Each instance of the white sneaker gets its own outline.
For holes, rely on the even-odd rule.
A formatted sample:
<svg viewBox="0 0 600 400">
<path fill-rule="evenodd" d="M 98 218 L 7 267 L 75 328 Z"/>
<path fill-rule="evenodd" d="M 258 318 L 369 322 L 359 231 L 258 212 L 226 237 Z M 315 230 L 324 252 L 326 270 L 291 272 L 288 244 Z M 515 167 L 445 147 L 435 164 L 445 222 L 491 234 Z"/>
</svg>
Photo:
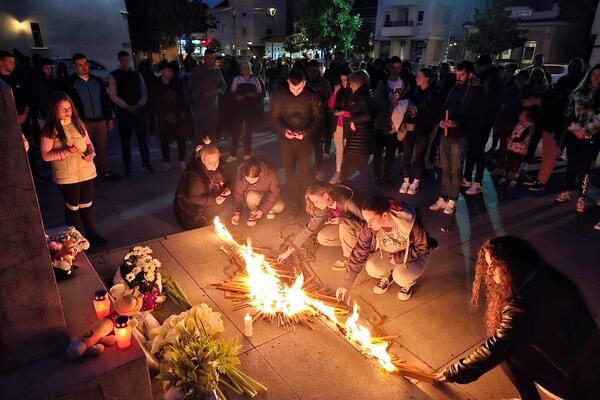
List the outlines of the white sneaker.
<svg viewBox="0 0 600 400">
<path fill-rule="evenodd" d="M 249 155 L 244 155 L 244 160 L 247 160 L 251 158 L 251 156 Z"/>
<path fill-rule="evenodd" d="M 565 192 L 561 192 L 557 198 L 554 200 L 559 203 L 564 203 L 569 201 L 572 200 L 573 195 L 571 191 L 563 191 Z"/>
<path fill-rule="evenodd" d="M 336 172 L 331 178 L 329 181 L 330 184 L 337 184 L 339 181 L 340 176 L 340 172 L 338 171 L 336 171 Z"/>
<path fill-rule="evenodd" d="M 594 226 L 594 229 L 600 231 L 600 222 L 598 223 Z"/>
<path fill-rule="evenodd" d="M 407 180 L 404 180 L 402 184 L 399 189 L 399 193 L 402 194 L 406 194 L 409 188 L 410 184 L 411 183 Z"/>
<path fill-rule="evenodd" d="M 437 211 L 444 210 L 446 206 L 446 201 L 441 197 L 439 197 L 437 201 L 428 208 L 433 211 Z"/>
<path fill-rule="evenodd" d="M 171 168 L 171 163 L 169 162 L 164 162 L 162 168 L 160 169 L 164 172 L 166 172 L 170 170 Z"/>
<path fill-rule="evenodd" d="M 473 182 L 465 193 L 468 195 L 474 195 L 478 194 L 482 192 L 482 188 L 480 183 L 478 182 Z"/>
<path fill-rule="evenodd" d="M 410 299 L 412 295 L 412 292 L 410 287 L 406 288 L 407 287 L 400 286 L 397 297 L 398 297 L 398 299 L 402 301 L 406 301 Z"/>
<path fill-rule="evenodd" d="M 187 165 L 185 161 L 179 161 L 179 166 L 180 170 L 184 171 L 186 169 Z"/>
<path fill-rule="evenodd" d="M 470 188 L 472 186 L 472 182 L 471 181 L 467 181 L 464 177 L 461 184 L 461 187 Z"/>
<path fill-rule="evenodd" d="M 269 211 L 266 216 L 266 217 L 268 220 L 272 220 L 276 218 L 277 214 L 271 211 Z"/>
<path fill-rule="evenodd" d="M 385 294 L 393 283 L 393 278 L 391 272 L 390 275 L 380 279 L 379 283 L 373 287 L 373 292 L 378 295 Z"/>
<path fill-rule="evenodd" d="M 343 259 L 345 260 L 336 260 L 332 267 L 332 270 L 337 271 L 346 271 L 347 269 L 347 259 Z"/>
<path fill-rule="evenodd" d="M 526 171 L 528 170 L 528 163 L 524 161 L 520 164 L 520 170 L 525 172 Z"/>
<path fill-rule="evenodd" d="M 235 156 L 229 155 L 225 161 L 225 163 L 230 163 L 232 162 L 237 161 L 237 157 Z"/>
<path fill-rule="evenodd" d="M 408 189 L 407 194 L 411 195 L 415 195 L 418 192 L 419 188 L 419 182 L 418 180 L 414 180 L 410 185 Z"/>
<path fill-rule="evenodd" d="M 446 205 L 443 212 L 447 215 L 451 215 L 454 214 L 456 205 L 456 201 L 454 200 L 449 200 Z"/>
</svg>

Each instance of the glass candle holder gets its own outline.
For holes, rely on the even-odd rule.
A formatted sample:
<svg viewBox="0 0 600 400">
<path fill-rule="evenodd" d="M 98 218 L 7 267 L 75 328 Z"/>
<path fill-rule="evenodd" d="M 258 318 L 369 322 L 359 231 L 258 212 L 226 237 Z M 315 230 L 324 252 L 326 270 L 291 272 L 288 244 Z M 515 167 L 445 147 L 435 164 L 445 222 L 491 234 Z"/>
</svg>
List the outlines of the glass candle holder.
<svg viewBox="0 0 600 400">
<path fill-rule="evenodd" d="M 107 290 L 99 290 L 95 292 L 93 303 L 97 318 L 97 319 L 101 319 L 107 316 L 110 312 L 110 300 L 107 294 Z"/>
<path fill-rule="evenodd" d="M 117 349 L 126 349 L 130 347 L 131 343 L 131 327 L 129 324 L 129 317 L 125 316 L 120 316 L 115 319 L 115 326 L 114 330 L 117 342 Z"/>
</svg>

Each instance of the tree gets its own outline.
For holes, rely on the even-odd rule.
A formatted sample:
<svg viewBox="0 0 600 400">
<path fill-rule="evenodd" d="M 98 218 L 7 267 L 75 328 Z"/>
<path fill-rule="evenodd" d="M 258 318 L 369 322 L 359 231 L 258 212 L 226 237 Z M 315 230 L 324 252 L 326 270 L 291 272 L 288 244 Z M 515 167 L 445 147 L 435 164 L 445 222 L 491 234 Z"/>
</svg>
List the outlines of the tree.
<svg viewBox="0 0 600 400">
<path fill-rule="evenodd" d="M 305 36 L 301 33 L 296 33 L 285 38 L 283 46 L 284 50 L 292 54 L 297 53 L 302 51 L 308 47 L 308 42 Z"/>
<path fill-rule="evenodd" d="M 516 47 L 520 47 L 524 44 L 525 40 L 521 35 L 527 31 L 517 28 L 515 19 L 511 18 L 510 12 L 505 9 L 505 0 L 488 0 L 484 9 L 475 11 L 473 25 L 476 31 L 469 34 L 466 41 L 466 48 L 474 53 L 496 55 L 506 50 Z"/>
<path fill-rule="evenodd" d="M 204 32 L 216 26 L 214 17 L 208 13 L 208 6 L 200 0 L 126 0 L 129 16 L 130 30 L 134 48 L 138 50 L 157 51 L 162 47 L 172 46 L 180 36 L 188 38 L 192 32 Z"/>
<path fill-rule="evenodd" d="M 373 47 L 372 43 L 373 25 L 367 20 L 363 20 L 359 30 L 356 35 L 353 48 L 354 53 L 364 55 L 368 55 L 372 51 Z"/>
<path fill-rule="evenodd" d="M 304 4 L 299 20 L 296 25 L 298 32 L 306 37 L 309 48 L 322 48 L 328 51 L 334 49 L 346 51 L 350 49 L 361 24 L 359 16 L 349 14 L 355 0 L 307 0 Z"/>
</svg>

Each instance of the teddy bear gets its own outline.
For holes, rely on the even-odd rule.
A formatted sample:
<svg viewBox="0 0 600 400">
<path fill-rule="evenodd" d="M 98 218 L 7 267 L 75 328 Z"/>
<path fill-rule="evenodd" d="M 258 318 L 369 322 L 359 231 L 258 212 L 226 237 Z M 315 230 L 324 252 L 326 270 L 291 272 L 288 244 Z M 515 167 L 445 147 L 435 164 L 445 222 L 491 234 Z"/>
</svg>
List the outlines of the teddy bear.
<svg viewBox="0 0 600 400">
<path fill-rule="evenodd" d="M 116 341 L 116 337 L 110 334 L 113 330 L 113 321 L 109 318 L 104 318 L 97 321 L 80 336 L 72 339 L 67 349 L 66 353 L 69 358 L 75 359 L 84 356 L 98 356 L 103 352 L 106 346 L 112 346 Z"/>
<path fill-rule="evenodd" d="M 54 269 L 55 274 L 58 280 L 66 279 L 72 277 L 72 269 L 73 263 L 77 254 L 85 250 L 89 249 L 90 245 L 88 240 L 74 227 L 70 226 L 64 231 L 51 236 L 46 235 L 47 242 L 51 259 L 51 264 Z"/>
</svg>

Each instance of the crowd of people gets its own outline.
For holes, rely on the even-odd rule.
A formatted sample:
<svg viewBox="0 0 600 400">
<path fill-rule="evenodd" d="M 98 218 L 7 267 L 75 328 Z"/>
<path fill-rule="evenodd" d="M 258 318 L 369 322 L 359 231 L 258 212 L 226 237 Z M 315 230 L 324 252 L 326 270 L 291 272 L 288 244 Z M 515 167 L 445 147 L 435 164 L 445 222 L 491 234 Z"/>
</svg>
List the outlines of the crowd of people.
<svg viewBox="0 0 600 400">
<path fill-rule="evenodd" d="M 132 174 L 131 136 L 135 132 L 143 169 L 154 174 L 149 155 L 148 134 L 159 135 L 164 171 L 171 169 L 170 150 L 174 141 L 181 175 L 174 197 L 174 216 L 184 230 L 209 225 L 214 217 L 230 210 L 230 224 L 254 226 L 262 219 L 272 220 L 286 209 L 306 211 L 310 219 L 277 258 L 282 263 L 313 237 L 320 245 L 341 247 L 342 256 L 331 268 L 345 273 L 335 293 L 339 301 L 347 301 L 352 284 L 363 268 L 374 280 L 373 293 L 381 295 L 397 284 L 399 301 L 409 301 L 437 243 L 427 231 L 417 210 L 383 194 L 382 188 L 396 184 L 400 196 L 416 195 L 427 175 L 435 179 L 434 166 L 441 168 L 441 192 L 429 209 L 453 215 L 459 195 L 480 196 L 485 167 L 493 162 L 492 176 L 499 187 L 513 188 L 521 183 L 533 191 L 544 190 L 565 147 L 568 166 L 563 190 L 555 200 L 561 203 L 577 198 L 576 212 L 586 212 L 591 170 L 600 148 L 600 64 L 589 68 L 578 57 L 569 63 L 568 74 L 553 84 L 541 54 L 536 55 L 532 69 L 517 70 L 516 65 L 493 65 L 491 56 L 483 54 L 474 63 L 465 60 L 453 67 L 446 63 L 413 71 L 412 64 L 397 57 L 350 64 L 339 51 L 327 68 L 321 60 L 265 61 L 219 57 L 208 49 L 199 63 L 188 57 L 183 63 L 163 61 L 154 66 L 146 59 L 134 70 L 129 52 L 117 53 L 118 68 L 110 73 L 107 84 L 91 73 L 85 54 L 72 55 L 73 74 L 55 73 L 53 60 L 37 58 L 17 72 L 15 54 L 0 51 L 0 78 L 12 87 L 25 145 L 34 178 L 41 183 L 47 179 L 39 168 L 38 156 L 50 165 L 53 180 L 64 197 L 66 222 L 83 230 L 93 246 L 107 243 L 96 230 L 93 217 L 94 180 L 118 181 L 122 177 L 110 169 L 107 153 L 107 137 L 117 122 L 125 177 Z M 600 343 L 598 329 L 575 287 L 523 240 L 508 236 L 488 240 L 479 252 L 471 300 L 476 305 L 483 290 L 487 298 L 486 322 L 489 339 L 475 351 L 438 374 L 439 382 L 468 383 L 501 363 L 524 399 L 540 399 L 534 382 L 566 398 L 583 398 L 592 392 Z M 279 139 L 285 178 L 285 191 L 272 161 L 253 157 L 252 133 L 269 128 Z M 526 173 L 541 140 L 543 149 L 540 170 L 535 178 Z M 236 163 L 242 135 L 244 157 L 232 174 L 223 164 Z M 324 164 L 331 156 L 335 152 L 335 173 L 325 177 Z M 401 155 L 402 178 L 395 183 L 391 168 Z M 228 157 L 222 157 L 221 138 L 230 137 Z M 192 143 L 192 157 L 188 163 L 188 143 Z M 540 308 L 540 299 L 553 302 Z"/>
</svg>

